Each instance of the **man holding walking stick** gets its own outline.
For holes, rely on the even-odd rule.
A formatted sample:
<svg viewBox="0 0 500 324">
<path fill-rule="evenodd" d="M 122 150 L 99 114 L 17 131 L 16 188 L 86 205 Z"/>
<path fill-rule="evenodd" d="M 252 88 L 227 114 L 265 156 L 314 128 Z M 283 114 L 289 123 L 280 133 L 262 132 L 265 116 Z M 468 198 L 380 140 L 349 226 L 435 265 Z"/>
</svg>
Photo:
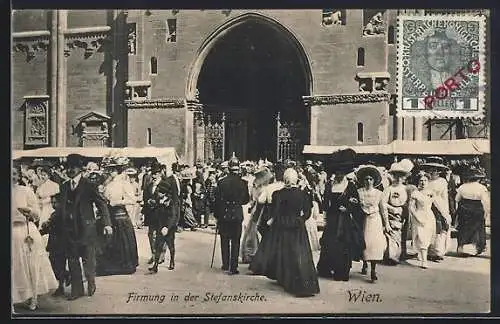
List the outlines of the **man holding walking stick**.
<svg viewBox="0 0 500 324">
<path fill-rule="evenodd" d="M 243 205 L 247 204 L 250 200 L 247 181 L 240 178 L 239 171 L 239 161 L 233 152 L 233 156 L 228 163 L 230 173 L 220 181 L 217 187 L 216 194 L 215 211 L 214 215 L 217 220 L 217 227 L 216 231 L 220 232 L 221 242 L 222 270 L 227 271 L 232 275 L 239 273 L 238 268 L 238 261 L 240 245 L 240 240 L 242 232 L 243 212 Z M 215 250 L 215 240 L 214 245 Z"/>
</svg>

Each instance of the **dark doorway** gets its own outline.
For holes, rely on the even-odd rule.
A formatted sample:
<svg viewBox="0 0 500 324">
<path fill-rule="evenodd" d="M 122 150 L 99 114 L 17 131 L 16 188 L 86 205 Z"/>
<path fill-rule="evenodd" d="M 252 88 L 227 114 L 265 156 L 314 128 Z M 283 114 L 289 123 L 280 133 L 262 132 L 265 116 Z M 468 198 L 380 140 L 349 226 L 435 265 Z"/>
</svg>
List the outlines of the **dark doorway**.
<svg viewBox="0 0 500 324">
<path fill-rule="evenodd" d="M 308 76 L 304 67 L 304 60 L 290 36 L 271 23 L 261 19 L 250 19 L 232 28 L 213 45 L 202 66 L 197 85 L 200 101 L 203 105 L 205 115 L 219 116 L 224 113 L 225 123 L 224 158 L 228 158 L 233 152 L 242 160 L 255 160 L 266 158 L 273 162 L 277 159 L 278 145 L 278 131 L 277 116 L 279 111 L 281 121 L 300 122 L 305 128 L 297 140 L 303 144 L 308 141 L 308 133 L 309 113 L 302 100 L 302 96 L 309 94 Z"/>
</svg>

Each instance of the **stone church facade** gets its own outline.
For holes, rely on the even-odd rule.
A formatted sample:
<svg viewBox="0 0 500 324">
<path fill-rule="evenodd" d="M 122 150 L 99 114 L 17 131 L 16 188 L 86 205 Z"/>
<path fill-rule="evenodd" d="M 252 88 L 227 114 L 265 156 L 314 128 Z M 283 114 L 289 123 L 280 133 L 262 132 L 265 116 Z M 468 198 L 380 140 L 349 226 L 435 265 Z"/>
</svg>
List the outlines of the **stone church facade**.
<svg viewBox="0 0 500 324">
<path fill-rule="evenodd" d="M 272 160 L 299 158 L 303 145 L 352 145 L 385 144 L 397 139 L 414 140 L 433 140 L 488 136 L 488 121 L 473 124 L 447 120 L 424 120 L 420 118 L 400 118 L 396 117 L 396 34 L 397 10 L 327 9 L 287 10 L 15 10 L 12 16 L 12 149 L 28 149 L 46 146 L 84 146 L 141 147 L 145 146 L 172 147 L 187 161 L 227 158 L 233 151 L 244 160 L 266 157 Z M 381 13 L 381 22 L 374 24 L 372 18 Z M 426 14 L 421 10 L 405 11 L 414 14 Z M 489 110 L 489 92 L 485 103 Z"/>
</svg>

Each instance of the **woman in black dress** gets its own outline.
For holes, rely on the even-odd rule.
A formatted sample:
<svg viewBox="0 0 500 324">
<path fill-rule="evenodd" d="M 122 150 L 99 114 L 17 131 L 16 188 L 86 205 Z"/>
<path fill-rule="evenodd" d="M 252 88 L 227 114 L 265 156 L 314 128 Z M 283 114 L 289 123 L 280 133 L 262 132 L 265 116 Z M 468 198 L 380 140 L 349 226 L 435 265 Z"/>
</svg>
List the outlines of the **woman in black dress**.
<svg viewBox="0 0 500 324">
<path fill-rule="evenodd" d="M 113 226 L 113 236 L 110 242 L 107 242 L 102 254 L 99 258 L 96 269 L 97 275 L 131 274 L 136 272 L 136 268 L 138 265 L 138 252 L 136 238 L 134 228 L 130 217 L 127 212 L 126 206 L 131 205 L 136 203 L 134 188 L 123 173 L 124 169 L 128 166 L 128 158 L 117 157 L 109 164 L 106 167 L 111 179 L 105 186 L 103 194 L 108 201 L 109 208 Z"/>
<path fill-rule="evenodd" d="M 311 216 L 312 201 L 308 195 L 297 187 L 298 179 L 298 173 L 293 169 L 287 169 L 284 174 L 285 187 L 273 193 L 271 211 L 272 219 L 271 223 L 273 239 L 274 243 L 268 269 L 266 269 L 266 276 L 271 279 L 276 280 L 288 292 L 298 297 L 310 297 L 320 292 L 319 285 L 308 236 L 305 225 L 305 221 Z"/>
<path fill-rule="evenodd" d="M 331 278 L 332 274 L 335 281 L 348 281 L 352 261 L 361 261 L 364 247 L 362 214 L 358 204 L 359 198 L 356 186 L 353 182 L 347 180 L 345 176 L 347 170 L 337 170 L 333 180 L 327 183 L 325 190 L 325 200 L 326 224 L 320 241 L 321 247 L 320 258 L 317 265 L 318 274 L 320 277 Z"/>
</svg>

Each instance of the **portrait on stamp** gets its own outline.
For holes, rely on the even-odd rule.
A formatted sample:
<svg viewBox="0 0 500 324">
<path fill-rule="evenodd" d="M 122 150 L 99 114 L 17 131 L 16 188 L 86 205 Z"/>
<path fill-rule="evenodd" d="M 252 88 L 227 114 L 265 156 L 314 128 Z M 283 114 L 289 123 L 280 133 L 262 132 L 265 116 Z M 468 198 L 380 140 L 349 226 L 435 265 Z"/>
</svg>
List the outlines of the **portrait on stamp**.
<svg viewBox="0 0 500 324">
<path fill-rule="evenodd" d="M 483 97 L 484 85 L 484 22 L 479 16 L 457 16 L 436 15 L 432 16 L 399 16 L 398 43 L 398 82 L 400 106 L 400 114 L 414 113 L 420 116 L 431 116 L 436 112 L 441 117 L 448 116 L 453 117 L 463 114 L 469 117 L 481 115 L 484 103 Z"/>
</svg>

